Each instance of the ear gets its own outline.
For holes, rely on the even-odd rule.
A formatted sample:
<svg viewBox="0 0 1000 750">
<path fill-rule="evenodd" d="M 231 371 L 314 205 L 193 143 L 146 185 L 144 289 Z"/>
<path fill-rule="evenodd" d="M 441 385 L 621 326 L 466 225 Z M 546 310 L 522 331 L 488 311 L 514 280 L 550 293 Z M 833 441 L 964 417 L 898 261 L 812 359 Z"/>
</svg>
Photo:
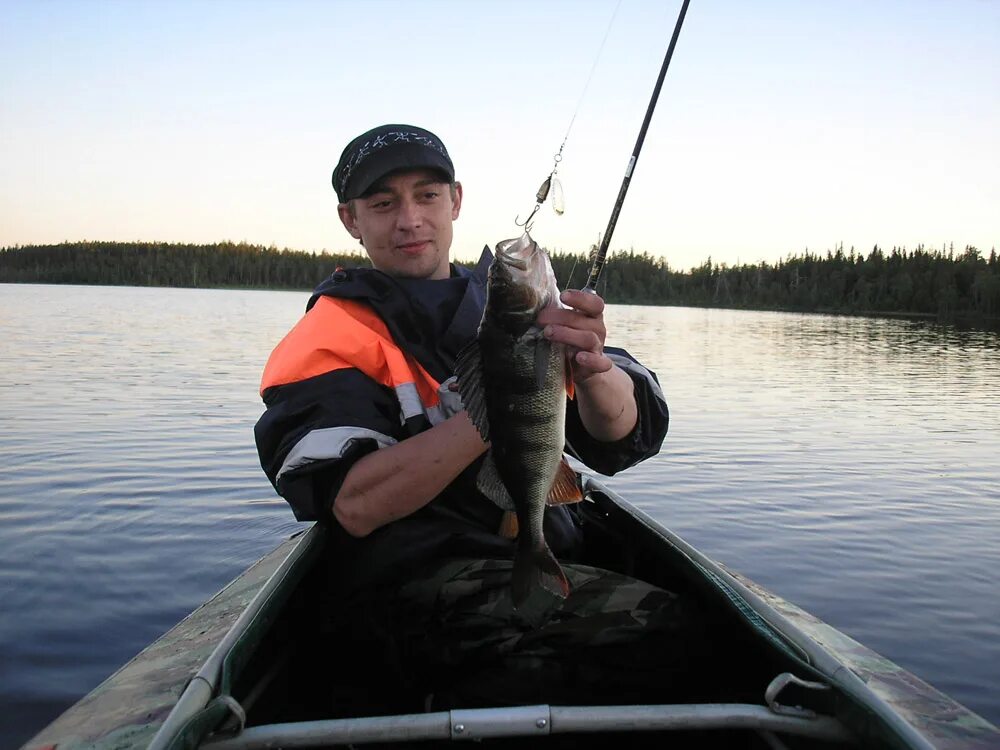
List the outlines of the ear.
<svg viewBox="0 0 1000 750">
<path fill-rule="evenodd" d="M 341 221 L 346 229 L 354 239 L 361 240 L 361 234 L 357 224 L 356 218 L 354 214 L 351 210 L 351 206 L 345 202 L 338 205 L 338 214 Z"/>
<path fill-rule="evenodd" d="M 459 217 L 463 194 L 462 186 L 460 182 L 455 182 L 455 193 L 453 201 L 452 215 L 452 219 L 455 220 Z"/>
</svg>

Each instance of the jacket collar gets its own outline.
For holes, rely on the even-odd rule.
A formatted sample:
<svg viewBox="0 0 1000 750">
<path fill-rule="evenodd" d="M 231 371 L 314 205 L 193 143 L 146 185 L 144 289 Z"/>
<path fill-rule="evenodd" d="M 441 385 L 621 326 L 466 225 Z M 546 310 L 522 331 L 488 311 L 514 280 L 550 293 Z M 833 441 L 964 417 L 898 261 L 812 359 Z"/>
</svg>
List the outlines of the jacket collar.
<svg viewBox="0 0 1000 750">
<path fill-rule="evenodd" d="M 370 268 L 340 269 L 325 280 L 316 288 L 306 306 L 307 312 L 323 296 L 367 302 L 379 315 L 385 323 L 397 345 L 409 352 L 440 382 L 451 376 L 457 352 L 476 335 L 485 305 L 488 270 L 494 255 L 485 247 L 474 267 L 451 264 L 452 278 L 466 278 L 470 281 L 451 321 L 433 320 L 394 277 Z"/>
</svg>

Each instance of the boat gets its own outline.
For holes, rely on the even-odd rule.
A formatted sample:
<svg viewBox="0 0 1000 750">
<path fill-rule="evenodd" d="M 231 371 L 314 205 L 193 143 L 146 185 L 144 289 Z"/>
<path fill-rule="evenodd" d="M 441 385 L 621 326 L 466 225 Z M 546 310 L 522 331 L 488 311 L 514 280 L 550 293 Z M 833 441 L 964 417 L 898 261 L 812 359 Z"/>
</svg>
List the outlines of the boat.
<svg viewBox="0 0 1000 750">
<path fill-rule="evenodd" d="M 584 477 L 585 500 L 579 505 L 590 563 L 644 579 L 696 599 L 725 623 L 727 640 L 713 669 L 718 690 L 712 702 L 605 706 L 524 705 L 387 715 L 330 715 L 329 703 L 313 700 L 319 686 L 336 690 L 336 675 L 316 673 L 308 606 L 324 568 L 327 533 L 317 524 L 280 544 L 25 744 L 29 750 L 209 748 L 219 750 L 286 747 L 435 746 L 468 739 L 492 747 L 626 747 L 829 748 L 942 748 L 953 750 L 1000 748 L 1000 729 L 885 658 L 743 576 L 704 555 L 593 478 Z"/>
</svg>

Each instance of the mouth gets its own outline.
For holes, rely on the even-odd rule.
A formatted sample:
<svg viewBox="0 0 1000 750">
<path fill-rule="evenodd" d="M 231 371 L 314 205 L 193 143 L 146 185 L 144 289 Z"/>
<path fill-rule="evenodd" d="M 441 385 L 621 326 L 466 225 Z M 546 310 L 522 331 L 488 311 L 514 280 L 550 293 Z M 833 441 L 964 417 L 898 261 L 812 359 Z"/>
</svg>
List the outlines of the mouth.
<svg viewBox="0 0 1000 750">
<path fill-rule="evenodd" d="M 527 270 L 527 260 L 516 256 L 512 253 L 506 251 L 498 246 L 496 253 L 501 262 L 507 265 L 515 268 L 521 271 Z"/>
<path fill-rule="evenodd" d="M 396 249 L 406 255 L 418 255 L 425 251 L 430 245 L 430 241 L 416 241 L 396 245 Z"/>
</svg>

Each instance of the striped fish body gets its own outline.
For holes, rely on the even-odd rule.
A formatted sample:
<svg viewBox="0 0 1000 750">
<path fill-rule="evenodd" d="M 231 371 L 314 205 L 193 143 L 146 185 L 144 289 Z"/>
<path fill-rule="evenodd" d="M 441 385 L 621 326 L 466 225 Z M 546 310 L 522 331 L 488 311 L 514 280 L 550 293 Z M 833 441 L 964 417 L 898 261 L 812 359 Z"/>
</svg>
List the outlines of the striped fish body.
<svg viewBox="0 0 1000 750">
<path fill-rule="evenodd" d="M 520 544 L 543 545 L 542 522 L 546 499 L 562 459 L 565 419 L 565 354 L 562 345 L 553 345 L 535 328 L 516 338 L 485 324 L 479 337 L 493 460 L 500 478 L 513 501 L 518 520 Z"/>
<path fill-rule="evenodd" d="M 458 357 L 458 382 L 466 409 L 485 440 L 491 443 L 490 457 L 515 509 L 519 528 L 512 580 L 513 605 L 530 619 L 533 613 L 541 613 L 569 594 L 569 585 L 559 565 L 546 544 L 543 534 L 543 517 L 547 497 L 560 468 L 564 443 L 566 384 L 566 363 L 564 347 L 546 340 L 534 320 L 545 306 L 558 304 L 558 290 L 548 257 L 526 233 L 519 239 L 499 243 L 490 269 L 486 307 L 476 341 Z"/>
</svg>

